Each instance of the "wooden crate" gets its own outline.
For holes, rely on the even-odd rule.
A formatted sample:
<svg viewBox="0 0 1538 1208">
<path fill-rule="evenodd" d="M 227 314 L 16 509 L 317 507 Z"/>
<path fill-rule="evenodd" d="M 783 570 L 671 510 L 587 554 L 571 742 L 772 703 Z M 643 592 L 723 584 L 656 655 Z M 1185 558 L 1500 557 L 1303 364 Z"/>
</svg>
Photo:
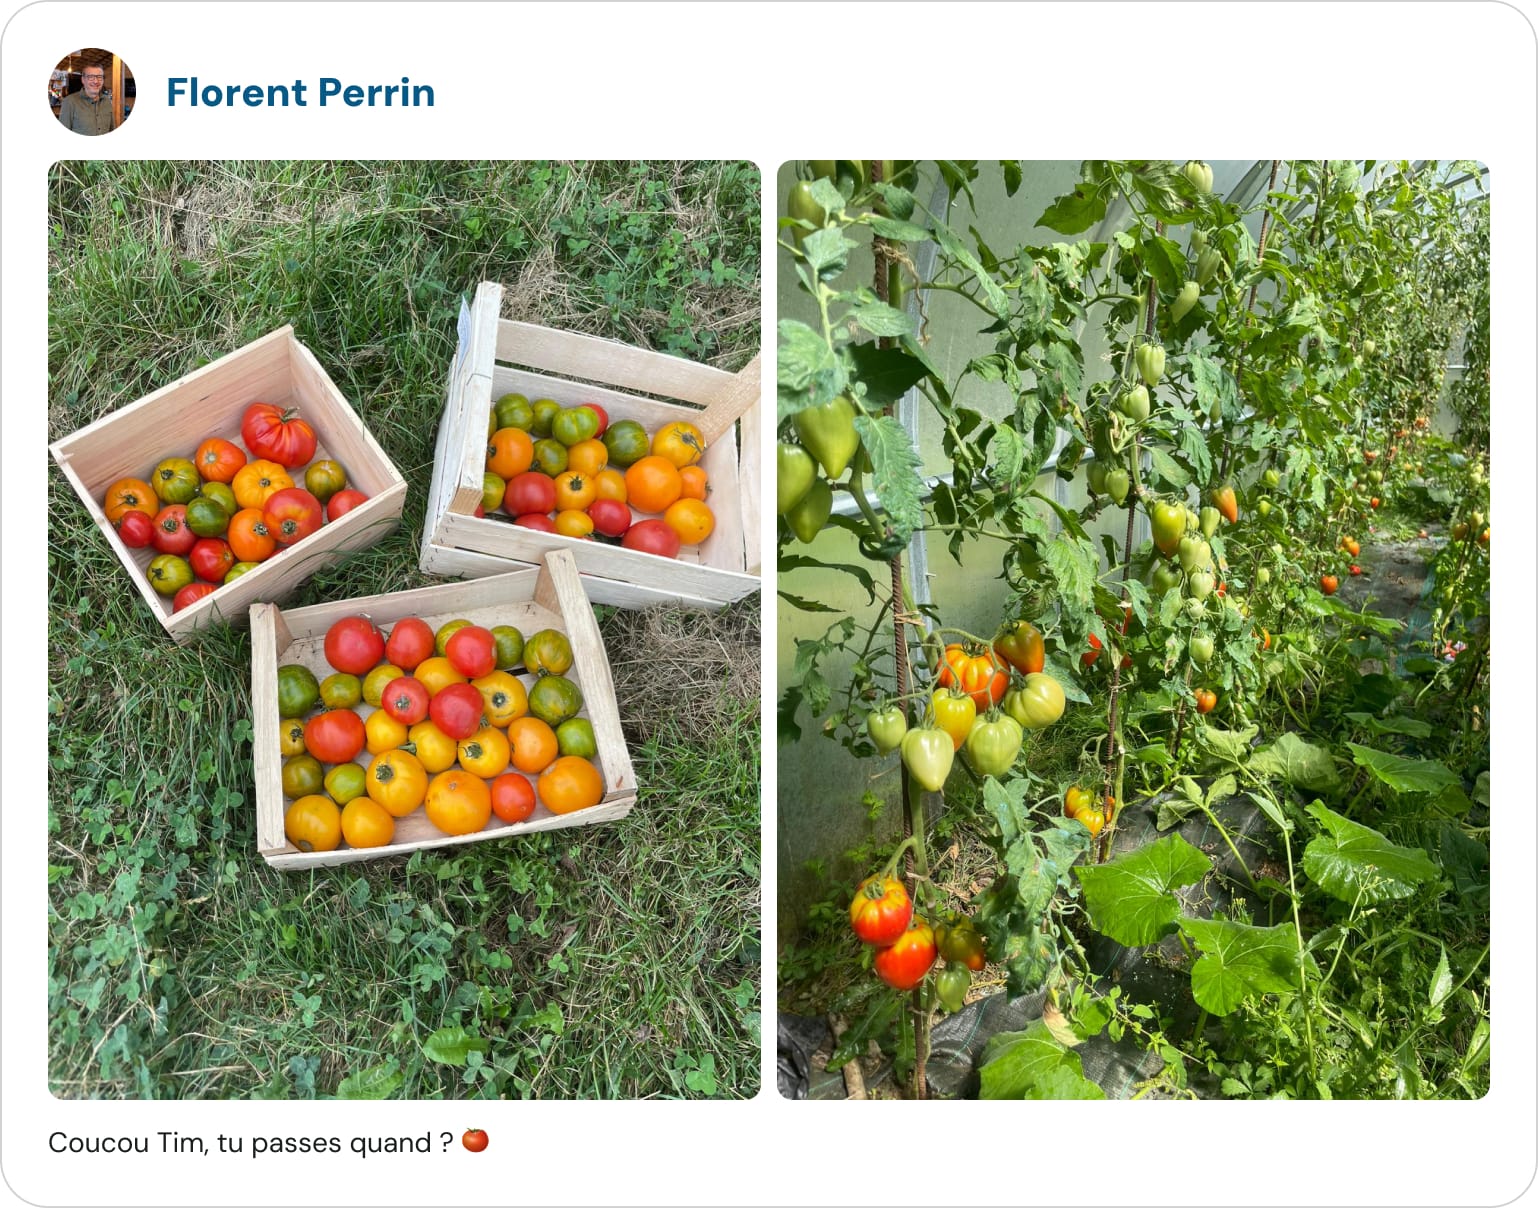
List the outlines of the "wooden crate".
<svg viewBox="0 0 1538 1208">
<path fill-rule="evenodd" d="M 481 576 L 536 562 L 552 550 L 569 550 L 583 574 L 658 589 L 676 601 L 715 609 L 760 589 L 759 357 L 738 375 L 615 342 L 499 318 L 502 286 L 483 282 L 461 323 L 459 348 L 449 378 L 447 404 L 440 427 L 420 562 L 424 572 L 449 576 Z M 482 496 L 487 428 L 495 399 L 514 391 L 532 399 L 551 398 L 567 407 L 590 401 L 605 407 L 611 421 L 634 418 L 651 432 L 673 419 L 687 419 L 698 426 L 708 446 L 701 462 L 709 477 L 716 530 L 697 548 L 684 548 L 677 560 L 517 526 L 507 516 L 474 517 Z M 741 417 L 744 439 L 740 459 L 735 423 Z M 677 401 L 639 397 L 626 389 Z"/>
<path fill-rule="evenodd" d="M 255 785 L 258 850 L 271 866 L 283 869 L 328 866 L 442 846 L 480 842 L 530 832 L 597 823 L 624 817 L 636 801 L 636 782 L 621 727 L 611 674 L 589 598 L 569 552 L 553 550 L 539 567 L 458 583 L 322 604 L 288 611 L 267 603 L 251 607 Z M 285 798 L 282 791 L 277 672 L 280 665 L 300 662 L 322 679 L 333 671 L 323 653 L 324 633 L 340 618 L 365 615 L 384 631 L 401 618 L 417 615 L 435 629 L 449 620 L 464 618 L 488 628 L 501 624 L 515 625 L 526 637 L 546 627 L 562 630 L 571 642 L 575 662 L 567 674 L 581 689 L 585 705 L 579 714 L 592 722 L 605 792 L 597 805 L 565 815 L 552 814 L 541 802 L 529 820 L 509 825 L 493 815 L 486 830 L 458 837 L 443 834 L 426 819 L 424 807 L 396 821 L 394 842 L 384 847 L 305 854 L 287 840 L 284 833 Z M 373 760 L 365 750 L 356 760 L 365 767 Z M 357 711 L 366 718 L 373 707 L 360 703 Z M 520 677 L 528 687 L 534 677 L 526 673 Z"/>
<path fill-rule="evenodd" d="M 279 600 L 341 553 L 374 544 L 399 523 L 407 484 L 313 355 L 285 326 L 56 442 L 50 451 L 158 620 L 177 642 L 187 642 L 196 631 L 218 621 L 244 626 L 253 602 Z M 202 440 L 218 435 L 240 444 L 240 423 L 246 407 L 257 401 L 298 408 L 317 433 L 317 458 L 334 457 L 346 470 L 350 484 L 369 496 L 367 502 L 181 611 L 173 613 L 171 598 L 155 592 L 145 572 L 158 550 L 127 548 L 106 516 L 101 502 L 109 485 L 125 476 L 148 480 L 155 464 L 166 457 L 191 457 Z"/>
</svg>

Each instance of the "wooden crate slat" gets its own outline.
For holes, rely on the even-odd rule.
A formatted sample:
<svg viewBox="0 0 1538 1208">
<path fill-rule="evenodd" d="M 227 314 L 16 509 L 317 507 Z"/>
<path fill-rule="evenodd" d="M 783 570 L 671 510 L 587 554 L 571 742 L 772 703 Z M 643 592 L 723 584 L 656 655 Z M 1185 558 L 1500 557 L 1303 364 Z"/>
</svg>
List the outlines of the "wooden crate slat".
<svg viewBox="0 0 1538 1208">
<path fill-rule="evenodd" d="M 611 340 L 510 320 L 499 320 L 495 359 L 509 364 L 579 376 L 597 382 L 691 402 L 703 407 L 714 401 L 731 382 L 733 374 L 662 353 L 653 352 Z"/>
</svg>

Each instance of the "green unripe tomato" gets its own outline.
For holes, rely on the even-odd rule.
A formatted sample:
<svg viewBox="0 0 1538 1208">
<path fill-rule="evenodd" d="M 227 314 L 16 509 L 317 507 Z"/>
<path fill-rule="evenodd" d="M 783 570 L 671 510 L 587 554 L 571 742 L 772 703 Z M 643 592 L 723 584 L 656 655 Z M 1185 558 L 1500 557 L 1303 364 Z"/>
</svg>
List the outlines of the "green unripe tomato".
<svg viewBox="0 0 1538 1208">
<path fill-rule="evenodd" d="M 1194 634 L 1189 643 L 1189 651 L 1192 662 L 1199 666 L 1204 666 L 1209 663 L 1214 653 L 1214 640 L 1211 635 L 1203 632 Z"/>
<path fill-rule="evenodd" d="M 1144 343 L 1138 347 L 1135 353 L 1135 360 L 1138 371 L 1144 383 L 1150 388 L 1156 386 L 1161 378 L 1165 367 L 1165 350 L 1161 345 L 1153 343 Z"/>
<path fill-rule="evenodd" d="M 1147 385 L 1139 384 L 1123 395 L 1119 404 L 1119 409 L 1123 415 L 1135 422 L 1140 423 L 1147 420 L 1151 411 L 1149 394 Z"/>
<path fill-rule="evenodd" d="M 867 732 L 881 753 L 886 754 L 896 750 L 901 744 L 908 730 L 906 717 L 902 709 L 894 704 L 881 709 L 874 710 L 867 715 L 866 722 Z"/>
</svg>

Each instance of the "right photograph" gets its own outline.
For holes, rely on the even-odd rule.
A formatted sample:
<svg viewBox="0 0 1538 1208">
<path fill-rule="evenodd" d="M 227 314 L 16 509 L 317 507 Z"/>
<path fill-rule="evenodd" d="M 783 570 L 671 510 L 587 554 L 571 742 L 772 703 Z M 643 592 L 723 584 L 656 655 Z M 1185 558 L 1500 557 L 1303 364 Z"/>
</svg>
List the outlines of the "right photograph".
<svg viewBox="0 0 1538 1208">
<path fill-rule="evenodd" d="M 778 1091 L 790 1099 L 1480 1099 L 1490 1088 L 1490 171 L 1477 160 L 806 160 L 780 166 L 777 263 Z"/>
</svg>

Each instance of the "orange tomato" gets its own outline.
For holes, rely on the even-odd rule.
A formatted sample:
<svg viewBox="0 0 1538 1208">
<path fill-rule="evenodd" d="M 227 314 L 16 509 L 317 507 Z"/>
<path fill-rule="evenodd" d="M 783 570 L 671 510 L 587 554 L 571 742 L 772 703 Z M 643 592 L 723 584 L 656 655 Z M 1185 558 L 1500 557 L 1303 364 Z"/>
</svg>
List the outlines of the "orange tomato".
<svg viewBox="0 0 1538 1208">
<path fill-rule="evenodd" d="M 340 812 L 334 802 L 328 797 L 316 794 L 301 797 L 291 803 L 285 813 L 284 826 L 286 838 L 302 851 L 309 852 L 331 851 L 337 847 L 341 839 Z"/>
<path fill-rule="evenodd" d="M 526 715 L 515 719 L 508 725 L 507 736 L 511 746 L 511 764 L 519 771 L 529 773 L 540 773 L 555 760 L 559 752 L 559 744 L 554 730 L 545 722 L 535 717 Z"/>
<path fill-rule="evenodd" d="M 407 725 L 391 716 L 383 709 L 379 708 L 370 713 L 365 722 L 365 749 L 372 755 L 380 755 L 400 747 L 407 741 L 408 731 Z"/>
<path fill-rule="evenodd" d="M 108 488 L 104 500 L 104 510 L 109 521 L 115 525 L 127 511 L 140 511 L 153 518 L 160 509 L 160 503 L 150 484 L 139 479 L 125 478 L 115 482 Z"/>
<path fill-rule="evenodd" d="M 452 769 L 435 776 L 427 789 L 425 805 L 426 814 L 430 822 L 441 831 L 450 835 L 464 835 L 485 829 L 491 815 L 490 789 L 484 780 L 462 769 Z"/>
<path fill-rule="evenodd" d="M 207 439 L 199 445 L 195 453 L 194 462 L 203 480 L 224 483 L 229 483 L 235 475 L 247 462 L 248 458 L 242 450 L 230 441 L 215 437 Z"/>
<path fill-rule="evenodd" d="M 266 460 L 255 460 L 247 463 L 235 473 L 231 483 L 237 501 L 242 508 L 261 509 L 272 495 L 279 491 L 293 487 L 295 483 L 284 467 L 275 462 Z"/>
<path fill-rule="evenodd" d="M 377 802 L 366 796 L 352 799 L 342 811 L 340 822 L 342 834 L 350 846 L 356 848 L 368 848 L 384 846 L 393 841 L 395 824 L 391 814 Z"/>
<path fill-rule="evenodd" d="M 553 522 L 556 533 L 572 537 L 583 538 L 590 536 L 594 530 L 594 521 L 584 510 L 568 509 L 558 512 Z"/>
<path fill-rule="evenodd" d="M 510 760 L 511 746 L 503 731 L 492 726 L 487 726 L 459 742 L 457 752 L 461 767 L 472 774 L 489 780 L 504 773 Z"/>
<path fill-rule="evenodd" d="M 468 683 L 469 679 L 455 668 L 448 658 L 443 656 L 435 656 L 425 660 L 416 667 L 413 674 L 427 689 L 430 697 L 435 696 L 446 686 L 456 683 Z"/>
<path fill-rule="evenodd" d="M 565 814 L 593 806 L 599 802 L 603 794 L 602 778 L 596 767 L 588 760 L 575 756 L 562 756 L 554 761 L 539 777 L 537 788 L 539 798 L 552 813 Z"/>
<path fill-rule="evenodd" d="M 238 561 L 245 562 L 261 562 L 272 556 L 277 548 L 277 543 L 266 527 L 263 510 L 258 507 L 249 507 L 237 512 L 231 519 L 226 537 Z"/>
<path fill-rule="evenodd" d="M 588 477 L 594 477 L 606 468 L 608 463 L 608 450 L 602 440 L 596 438 L 580 442 L 568 450 L 568 469 L 582 474 Z"/>
<path fill-rule="evenodd" d="M 681 496 L 682 481 L 676 466 L 665 457 L 653 454 L 640 459 L 627 469 L 625 475 L 628 503 L 641 512 L 657 514 L 663 512 Z"/>
<path fill-rule="evenodd" d="M 685 421 L 675 421 L 667 424 L 654 435 L 652 445 L 652 453 L 663 457 L 676 467 L 680 468 L 697 463 L 703 455 L 705 444 L 697 426 Z"/>
<path fill-rule="evenodd" d="M 591 477 L 578 471 L 568 469 L 554 479 L 555 488 L 556 510 L 561 511 L 572 510 L 583 511 L 597 498 L 596 487 Z"/>
<path fill-rule="evenodd" d="M 505 480 L 527 471 L 533 463 L 533 442 L 528 433 L 516 428 L 497 429 L 488 442 L 486 468 Z"/>
<path fill-rule="evenodd" d="M 485 715 L 493 726 L 505 727 L 528 711 L 527 693 L 521 681 L 507 672 L 499 670 L 471 681 L 481 694 L 485 705 Z"/>
<path fill-rule="evenodd" d="M 628 496 L 625 474 L 620 470 L 612 468 L 605 468 L 594 474 L 594 481 L 597 498 L 614 500 L 622 503 L 627 502 Z"/>
<path fill-rule="evenodd" d="M 682 485 L 682 498 L 704 501 L 709 491 L 707 472 L 700 466 L 688 466 L 680 469 L 680 477 Z"/>
<path fill-rule="evenodd" d="M 682 498 L 669 505 L 663 517 L 665 523 L 677 533 L 682 545 L 696 545 L 708 538 L 715 526 L 713 514 L 707 505 L 700 500 L 689 498 Z"/>
</svg>

